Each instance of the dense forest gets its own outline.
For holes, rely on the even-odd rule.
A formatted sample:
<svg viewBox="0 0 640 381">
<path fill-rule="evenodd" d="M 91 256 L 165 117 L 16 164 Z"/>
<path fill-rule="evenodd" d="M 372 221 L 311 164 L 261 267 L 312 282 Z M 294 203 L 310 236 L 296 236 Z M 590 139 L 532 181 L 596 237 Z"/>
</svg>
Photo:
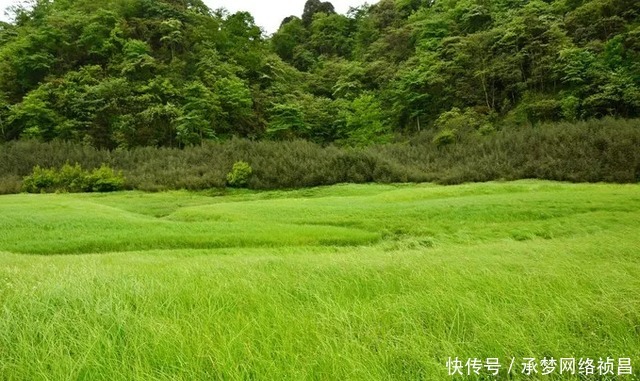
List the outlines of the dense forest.
<svg viewBox="0 0 640 381">
<path fill-rule="evenodd" d="M 25 139 L 70 141 L 107 149 L 147 146 L 180 147 L 235 137 L 263 140 L 305 139 L 316 143 L 361 146 L 386 142 L 424 130 L 439 131 L 439 144 L 455 141 L 458 135 L 472 133 L 480 137 L 505 129 L 536 125 L 542 122 L 587 120 L 601 117 L 632 118 L 640 116 L 640 2 L 633 0 L 389 0 L 353 9 L 346 15 L 337 14 L 329 2 L 308 0 L 300 16 L 286 17 L 276 33 L 267 37 L 248 13 L 230 14 L 223 10 L 212 10 L 199 0 L 37 0 L 31 8 L 14 8 L 14 22 L 0 24 L 0 141 Z"/>
</svg>

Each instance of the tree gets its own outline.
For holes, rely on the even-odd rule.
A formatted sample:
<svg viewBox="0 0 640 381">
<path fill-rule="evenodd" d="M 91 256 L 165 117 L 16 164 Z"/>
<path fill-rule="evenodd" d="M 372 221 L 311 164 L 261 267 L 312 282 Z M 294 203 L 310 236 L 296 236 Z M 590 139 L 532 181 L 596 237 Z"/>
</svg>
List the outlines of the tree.
<svg viewBox="0 0 640 381">
<path fill-rule="evenodd" d="M 171 54 L 171 60 L 175 59 L 175 51 L 180 47 L 183 42 L 183 32 L 182 34 L 183 23 L 179 20 L 171 18 L 173 19 L 164 20 L 161 24 L 161 28 L 163 35 L 160 39 L 169 49 Z"/>
<path fill-rule="evenodd" d="M 268 136 L 278 139 L 290 139 L 296 137 L 305 137 L 308 133 L 308 128 L 304 120 L 304 115 L 301 106 L 294 100 L 287 101 L 289 102 L 274 104 L 270 111 L 271 115 L 267 131 Z"/>
<path fill-rule="evenodd" d="M 305 26 L 309 26 L 312 22 L 316 14 L 323 13 L 328 15 L 335 14 L 335 10 L 333 5 L 329 2 L 323 2 L 319 0 L 307 0 L 305 4 L 304 9 L 302 16 L 302 21 Z"/>
<path fill-rule="evenodd" d="M 350 57 L 353 49 L 353 39 L 352 35 L 354 31 L 353 25 L 350 19 L 342 15 L 320 13 L 315 16 L 310 26 L 311 34 L 310 33 L 309 47 L 318 55 L 332 55 L 344 57 Z"/>
<path fill-rule="evenodd" d="M 380 103 L 373 94 L 365 93 L 352 101 L 348 111 L 346 113 L 346 136 L 345 143 L 352 146 L 361 147 L 376 143 L 384 143 L 390 141 L 391 137 L 391 132 L 386 122 Z"/>
<path fill-rule="evenodd" d="M 182 145 L 189 145 L 198 144 L 207 139 L 212 139 L 216 137 L 215 130 L 216 126 L 220 123 L 223 113 L 219 97 L 199 81 L 195 81 L 186 84 L 182 90 L 182 95 L 184 99 L 182 108 L 179 115 L 176 119 L 176 139 Z"/>
<path fill-rule="evenodd" d="M 275 53 L 285 61 L 294 64 L 296 57 L 296 48 L 306 43 L 308 38 L 308 32 L 302 23 L 301 19 L 296 17 L 291 19 L 286 23 L 283 23 L 277 32 L 271 37 L 271 44 Z"/>
</svg>

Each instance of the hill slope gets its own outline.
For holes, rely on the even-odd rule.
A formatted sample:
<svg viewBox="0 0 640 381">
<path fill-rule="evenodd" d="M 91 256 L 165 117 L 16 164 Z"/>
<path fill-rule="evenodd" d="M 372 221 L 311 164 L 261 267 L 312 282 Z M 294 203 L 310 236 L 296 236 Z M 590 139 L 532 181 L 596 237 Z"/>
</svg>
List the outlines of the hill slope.
<svg viewBox="0 0 640 381">
<path fill-rule="evenodd" d="M 322 143 L 336 142 L 357 146 L 388 142 L 393 133 L 409 133 L 428 128 L 459 132 L 479 130 L 488 133 L 503 126 L 521 126 L 543 121 L 574 120 L 612 116 L 625 118 L 640 117 L 640 4 L 631 0 L 560 0 L 546 1 L 504 0 L 488 2 L 480 0 L 383 0 L 375 5 L 355 9 L 347 15 L 334 14 L 331 3 L 309 0 L 300 17 L 288 17 L 271 39 L 265 39 L 249 13 L 212 13 L 200 0 L 79 0 L 38 1 L 32 10 L 17 12 L 15 24 L 0 24 L 0 139 L 71 140 L 103 148 L 146 146 L 185 146 L 206 140 L 234 136 L 275 139 L 303 138 Z"/>
</svg>

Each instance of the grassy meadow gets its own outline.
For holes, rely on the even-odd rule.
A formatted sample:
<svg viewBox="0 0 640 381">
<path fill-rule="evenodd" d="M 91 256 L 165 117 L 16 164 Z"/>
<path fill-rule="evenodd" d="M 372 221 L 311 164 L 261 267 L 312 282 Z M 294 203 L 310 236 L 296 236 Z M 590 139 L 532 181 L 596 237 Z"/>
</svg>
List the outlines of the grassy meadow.
<svg viewBox="0 0 640 381">
<path fill-rule="evenodd" d="M 640 378 L 640 185 L 574 184 L 527 180 L 513 182 L 454 185 L 343 185 L 287 191 L 222 191 L 146 193 L 14 195 L 0 196 L 0 380 L 447 380 L 447 358 L 500 358 L 505 369 L 512 357 L 592 357 L 633 358 L 635 375 L 618 378 L 625 381 Z M 525 377 L 515 368 L 510 379 L 573 379 L 569 377 Z"/>
</svg>

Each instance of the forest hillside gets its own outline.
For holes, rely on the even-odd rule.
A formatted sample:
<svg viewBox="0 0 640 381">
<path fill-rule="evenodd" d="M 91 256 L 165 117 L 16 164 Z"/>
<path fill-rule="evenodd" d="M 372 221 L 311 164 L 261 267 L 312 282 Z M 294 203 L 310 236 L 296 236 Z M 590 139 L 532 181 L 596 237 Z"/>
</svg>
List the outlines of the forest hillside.
<svg viewBox="0 0 640 381">
<path fill-rule="evenodd" d="M 277 33 L 266 37 L 250 14 L 212 11 L 201 0 L 38 0 L 31 9 L 15 9 L 14 23 L 0 23 L 0 140 L 34 139 L 42 141 L 63 140 L 109 149 L 148 146 L 180 147 L 233 137 L 275 140 L 305 139 L 316 143 L 361 146 L 391 141 L 395 135 L 410 135 L 427 128 L 454 136 L 475 131 L 484 136 L 501 129 L 535 125 L 541 122 L 574 121 L 605 117 L 630 118 L 640 117 L 640 2 L 633 0 L 385 0 L 351 10 L 347 15 L 336 14 L 331 3 L 309 0 L 298 16 L 286 17 Z"/>
</svg>

